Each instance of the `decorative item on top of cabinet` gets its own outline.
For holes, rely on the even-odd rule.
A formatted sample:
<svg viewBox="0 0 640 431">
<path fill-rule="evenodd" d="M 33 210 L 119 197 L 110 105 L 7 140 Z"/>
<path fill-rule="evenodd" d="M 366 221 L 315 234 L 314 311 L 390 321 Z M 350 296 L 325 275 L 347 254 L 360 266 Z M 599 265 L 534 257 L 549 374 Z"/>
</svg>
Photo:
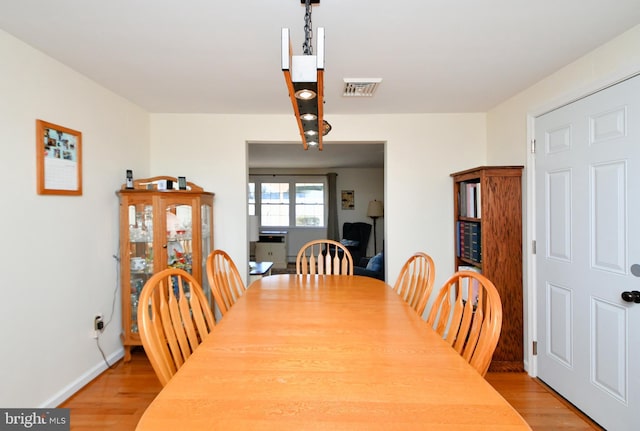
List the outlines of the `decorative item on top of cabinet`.
<svg viewBox="0 0 640 431">
<path fill-rule="evenodd" d="M 522 263 L 522 198 L 521 179 L 523 166 L 485 166 L 450 174 L 453 179 L 454 215 L 455 268 L 480 272 L 494 283 L 500 295 L 503 309 L 503 317 L 501 335 L 490 366 L 490 371 L 523 371 L 523 306 Z"/>
<path fill-rule="evenodd" d="M 117 193 L 120 203 L 120 275 L 122 306 L 122 322 L 123 332 L 121 336 L 125 351 L 125 361 L 131 360 L 130 348 L 142 345 L 137 326 L 138 297 L 146 281 L 155 273 L 168 267 L 175 267 L 183 269 L 192 274 L 201 285 L 211 302 L 211 295 L 206 276 L 204 278 L 206 258 L 213 249 L 213 204 L 214 194 L 203 190 L 200 186 L 190 182 L 186 182 L 186 189 L 177 189 L 179 180 L 166 175 L 133 181 L 133 188 L 127 188 L 126 182 Z M 172 188 L 168 188 L 167 184 L 172 184 Z"/>
</svg>

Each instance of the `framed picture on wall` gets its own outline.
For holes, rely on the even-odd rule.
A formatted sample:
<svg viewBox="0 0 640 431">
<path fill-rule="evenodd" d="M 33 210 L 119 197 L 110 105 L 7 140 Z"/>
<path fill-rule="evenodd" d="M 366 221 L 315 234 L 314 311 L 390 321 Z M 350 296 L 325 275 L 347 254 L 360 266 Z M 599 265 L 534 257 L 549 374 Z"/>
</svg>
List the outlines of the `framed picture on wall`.
<svg viewBox="0 0 640 431">
<path fill-rule="evenodd" d="M 352 190 L 344 190 L 341 192 L 342 208 L 344 210 L 354 210 L 355 206 L 354 199 L 354 191 Z"/>
<path fill-rule="evenodd" d="M 36 120 L 36 137 L 37 177 L 37 194 L 78 195 L 82 195 L 82 133 L 68 128 L 40 120 Z"/>
</svg>

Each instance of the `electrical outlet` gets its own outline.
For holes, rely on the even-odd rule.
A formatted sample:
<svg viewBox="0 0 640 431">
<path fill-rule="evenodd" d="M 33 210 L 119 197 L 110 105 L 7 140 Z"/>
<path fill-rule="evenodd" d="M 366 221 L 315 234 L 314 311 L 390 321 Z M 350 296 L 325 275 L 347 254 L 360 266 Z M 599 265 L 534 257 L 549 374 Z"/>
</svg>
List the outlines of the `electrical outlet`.
<svg viewBox="0 0 640 431">
<path fill-rule="evenodd" d="M 94 338 L 97 338 L 99 334 L 103 332 L 104 330 L 104 324 L 103 315 L 101 314 L 97 314 L 94 318 Z"/>
</svg>

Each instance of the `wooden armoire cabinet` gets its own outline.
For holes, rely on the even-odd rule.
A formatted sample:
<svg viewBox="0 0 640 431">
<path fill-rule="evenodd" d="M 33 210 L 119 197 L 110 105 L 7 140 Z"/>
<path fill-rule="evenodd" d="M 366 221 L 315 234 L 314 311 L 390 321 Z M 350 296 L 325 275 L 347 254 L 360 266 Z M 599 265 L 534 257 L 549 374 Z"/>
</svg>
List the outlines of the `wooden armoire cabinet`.
<svg viewBox="0 0 640 431">
<path fill-rule="evenodd" d="M 484 166 L 451 174 L 453 179 L 454 207 L 455 269 L 467 269 L 479 271 L 494 283 L 500 295 L 503 311 L 502 329 L 499 341 L 490 367 L 490 371 L 523 371 L 523 292 L 522 269 L 522 166 Z"/>
<path fill-rule="evenodd" d="M 145 283 L 153 274 L 168 267 L 179 267 L 190 273 L 199 281 L 211 302 L 211 296 L 205 270 L 206 258 L 213 249 L 213 194 L 190 182 L 183 185 L 186 189 L 178 189 L 178 181 L 175 177 L 161 176 L 133 181 L 133 188 L 127 188 L 125 183 L 117 193 L 120 203 L 120 277 L 122 304 L 122 340 L 125 350 L 125 361 L 130 360 L 131 347 L 141 345 L 137 322 L 138 298 Z"/>
</svg>

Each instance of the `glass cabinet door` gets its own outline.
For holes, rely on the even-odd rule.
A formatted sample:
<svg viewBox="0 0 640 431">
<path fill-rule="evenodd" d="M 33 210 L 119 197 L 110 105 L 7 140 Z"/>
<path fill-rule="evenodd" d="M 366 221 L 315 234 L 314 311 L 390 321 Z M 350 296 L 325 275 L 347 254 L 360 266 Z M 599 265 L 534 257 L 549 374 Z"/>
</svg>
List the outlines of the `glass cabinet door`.
<svg viewBox="0 0 640 431">
<path fill-rule="evenodd" d="M 131 322 L 130 332 L 138 333 L 137 320 L 137 314 L 138 298 L 144 285 L 153 273 L 153 208 L 151 204 L 142 203 L 128 205 L 129 233 L 128 249 L 129 267 Z"/>
<path fill-rule="evenodd" d="M 209 255 L 213 250 L 212 232 L 213 226 L 213 210 L 212 206 L 205 203 L 206 204 L 201 204 L 200 213 L 200 227 L 199 225 L 200 232 L 201 248 L 200 265 L 202 277 L 202 282 L 201 284 L 205 294 L 209 300 L 211 305 L 211 287 L 207 276 L 206 267 L 206 262 Z"/>
<path fill-rule="evenodd" d="M 185 205 L 177 204 L 175 205 L 168 205 L 166 209 L 166 233 L 167 267 L 172 267 L 181 269 L 193 275 L 192 261 L 193 255 L 192 215 L 193 211 L 192 205 Z"/>
<path fill-rule="evenodd" d="M 201 246 L 202 254 L 201 266 L 204 274 L 206 272 L 205 267 L 207 258 L 213 250 L 213 245 L 211 240 L 212 228 L 212 206 L 204 204 L 201 207 Z"/>
</svg>

